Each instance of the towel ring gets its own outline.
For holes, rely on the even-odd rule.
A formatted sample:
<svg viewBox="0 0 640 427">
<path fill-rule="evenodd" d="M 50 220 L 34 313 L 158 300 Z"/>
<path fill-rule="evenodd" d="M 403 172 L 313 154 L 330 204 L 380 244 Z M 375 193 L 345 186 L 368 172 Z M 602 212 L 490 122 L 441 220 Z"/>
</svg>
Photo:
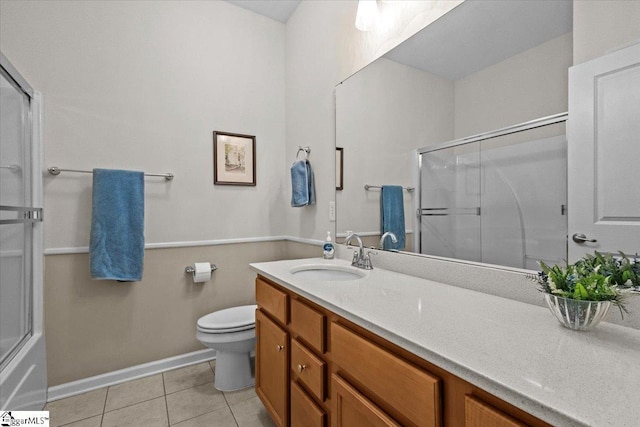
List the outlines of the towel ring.
<svg viewBox="0 0 640 427">
<path fill-rule="evenodd" d="M 307 160 L 310 153 L 310 149 L 309 147 L 305 147 L 299 146 L 299 148 L 296 155 L 296 160 L 298 160 L 299 156 L 299 155 L 301 151 L 305 153 L 304 156 L 306 157 L 303 159 Z"/>
</svg>

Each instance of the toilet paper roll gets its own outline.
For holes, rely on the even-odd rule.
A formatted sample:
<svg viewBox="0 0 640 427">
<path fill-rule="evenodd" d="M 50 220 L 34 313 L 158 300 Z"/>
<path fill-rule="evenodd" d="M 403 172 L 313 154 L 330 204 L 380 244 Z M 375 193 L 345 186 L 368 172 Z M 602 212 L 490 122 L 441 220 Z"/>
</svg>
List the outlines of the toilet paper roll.
<svg viewBox="0 0 640 427">
<path fill-rule="evenodd" d="M 193 282 L 198 283 L 205 282 L 211 279 L 211 267 L 210 263 L 206 262 L 195 262 L 194 265 Z"/>
</svg>

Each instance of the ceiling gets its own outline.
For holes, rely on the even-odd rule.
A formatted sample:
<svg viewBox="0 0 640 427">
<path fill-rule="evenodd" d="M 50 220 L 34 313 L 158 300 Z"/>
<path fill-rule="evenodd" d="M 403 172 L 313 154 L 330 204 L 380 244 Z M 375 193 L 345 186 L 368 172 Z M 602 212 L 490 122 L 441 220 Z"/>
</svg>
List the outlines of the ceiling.
<svg viewBox="0 0 640 427">
<path fill-rule="evenodd" d="M 566 33 L 572 30 L 572 0 L 509 0 L 467 0 L 385 55 L 389 59 L 453 80 L 457 80 Z M 286 24 L 301 0 L 226 0 L 227 2 Z"/>
<path fill-rule="evenodd" d="M 457 80 L 566 33 L 572 30 L 572 1 L 562 0 L 529 1 L 517 0 L 467 0 L 385 55 L 389 59 L 426 71 L 451 80 Z"/>
<path fill-rule="evenodd" d="M 297 7 L 301 0 L 225 0 L 229 3 L 236 5 L 240 7 L 281 22 L 286 23 L 289 18 Z"/>
</svg>

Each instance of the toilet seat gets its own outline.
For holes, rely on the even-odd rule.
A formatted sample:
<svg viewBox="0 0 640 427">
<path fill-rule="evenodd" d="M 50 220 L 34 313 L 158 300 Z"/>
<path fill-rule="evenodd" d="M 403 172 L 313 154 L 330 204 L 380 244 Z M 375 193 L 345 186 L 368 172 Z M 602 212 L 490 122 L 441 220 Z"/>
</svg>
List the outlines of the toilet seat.
<svg viewBox="0 0 640 427">
<path fill-rule="evenodd" d="M 200 318 L 197 323 L 197 330 L 206 333 L 219 334 L 244 331 L 255 328 L 255 315 L 256 305 L 246 305 L 244 306 L 232 307 L 208 314 Z"/>
<path fill-rule="evenodd" d="M 242 326 L 235 328 L 219 329 L 211 328 L 203 328 L 199 326 L 197 326 L 197 330 L 204 333 L 216 334 L 220 334 L 237 332 L 241 332 L 247 330 L 253 329 L 255 328 L 255 324 L 252 324 L 248 325 Z"/>
</svg>

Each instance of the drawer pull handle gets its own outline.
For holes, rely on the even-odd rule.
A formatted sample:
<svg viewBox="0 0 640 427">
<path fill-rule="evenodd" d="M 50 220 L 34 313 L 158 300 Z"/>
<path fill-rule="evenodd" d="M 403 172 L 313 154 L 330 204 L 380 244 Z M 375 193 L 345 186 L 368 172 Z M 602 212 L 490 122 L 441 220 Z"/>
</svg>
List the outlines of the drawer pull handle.
<svg viewBox="0 0 640 427">
<path fill-rule="evenodd" d="M 298 372 L 302 372 L 306 369 L 306 365 L 302 364 L 298 364 L 297 366 Z"/>
<path fill-rule="evenodd" d="M 284 346 L 282 345 L 276 345 L 277 351 L 280 352 L 284 349 Z"/>
</svg>

